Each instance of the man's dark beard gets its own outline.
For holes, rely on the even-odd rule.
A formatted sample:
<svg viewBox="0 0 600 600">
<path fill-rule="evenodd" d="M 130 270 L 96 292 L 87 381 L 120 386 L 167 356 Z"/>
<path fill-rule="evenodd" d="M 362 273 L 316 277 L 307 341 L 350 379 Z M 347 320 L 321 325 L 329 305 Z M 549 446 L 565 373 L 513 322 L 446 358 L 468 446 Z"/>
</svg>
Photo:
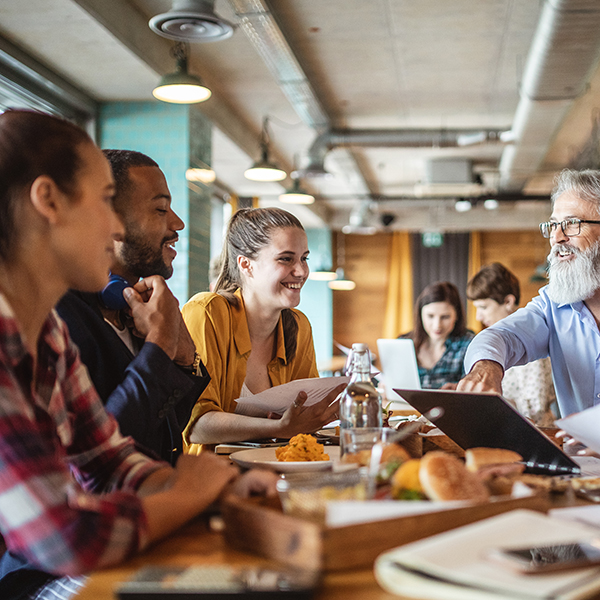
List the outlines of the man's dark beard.
<svg viewBox="0 0 600 600">
<path fill-rule="evenodd" d="M 121 258 L 123 262 L 131 272 L 139 277 L 146 277 L 154 275 L 159 275 L 166 279 L 170 278 L 173 272 L 173 267 L 165 264 L 162 252 L 163 244 L 171 238 L 164 238 L 161 243 L 158 249 L 152 248 L 148 243 L 144 241 L 143 237 L 131 232 L 125 235 L 122 246 L 122 254 Z"/>
</svg>

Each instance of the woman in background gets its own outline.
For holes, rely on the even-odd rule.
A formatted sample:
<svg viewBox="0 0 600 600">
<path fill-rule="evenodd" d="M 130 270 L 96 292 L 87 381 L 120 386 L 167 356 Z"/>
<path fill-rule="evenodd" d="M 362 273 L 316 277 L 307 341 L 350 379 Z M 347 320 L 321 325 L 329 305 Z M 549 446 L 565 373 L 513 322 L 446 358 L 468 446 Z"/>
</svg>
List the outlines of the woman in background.
<svg viewBox="0 0 600 600">
<path fill-rule="evenodd" d="M 333 401 L 344 386 L 340 386 L 319 403 L 309 407 L 303 406 L 307 394 L 301 392 L 279 420 L 236 413 L 236 399 L 261 392 L 269 388 L 298 379 L 318 377 L 311 327 L 306 316 L 294 308 L 300 303 L 300 292 L 308 276 L 308 247 L 306 234 L 300 222 L 294 215 L 277 208 L 257 208 L 238 210 L 230 220 L 224 244 L 221 271 L 213 293 L 198 293 L 182 309 L 184 319 L 211 380 L 192 412 L 192 417 L 184 433 L 190 453 L 200 452 L 199 444 L 211 444 L 269 437 L 289 438 L 296 434 L 313 432 L 335 418 L 338 403 Z"/>
<path fill-rule="evenodd" d="M 415 344 L 420 380 L 422 388 L 434 388 L 455 389 L 458 382 L 464 375 L 463 361 L 468 345 L 475 334 L 466 328 L 464 313 L 458 290 L 451 282 L 437 282 L 427 286 L 418 297 L 414 311 L 414 330 L 403 337 L 410 337 Z"/>
<path fill-rule="evenodd" d="M 115 419 L 106 413 L 66 327 L 52 308 L 69 288 L 90 292 L 99 291 L 107 284 L 114 240 L 123 235 L 123 228 L 112 208 L 114 186 L 110 165 L 85 132 L 69 122 L 33 111 L 8 111 L 0 115 L 0 465 L 0 531 L 8 548 L 0 562 L 0 599 L 5 600 L 70 598 L 82 584 L 82 573 L 119 562 L 186 523 L 215 501 L 237 472 L 228 462 L 208 453 L 205 457 L 181 457 L 175 469 L 137 453 L 132 439 L 121 436 Z M 242 480 L 241 492 L 246 484 L 262 486 L 263 474 L 256 481 Z"/>
<path fill-rule="evenodd" d="M 546 358 L 523 365 L 512 367 L 505 372 L 502 382 L 503 396 L 514 403 L 519 411 L 539 426 L 552 426 L 556 417 L 551 408 L 556 400 L 550 359 Z M 473 303 L 477 311 L 476 316 L 486 328 L 517 311 L 520 300 L 520 286 L 517 277 L 500 263 L 493 263 L 484 267 L 467 283 L 467 296 Z"/>
</svg>

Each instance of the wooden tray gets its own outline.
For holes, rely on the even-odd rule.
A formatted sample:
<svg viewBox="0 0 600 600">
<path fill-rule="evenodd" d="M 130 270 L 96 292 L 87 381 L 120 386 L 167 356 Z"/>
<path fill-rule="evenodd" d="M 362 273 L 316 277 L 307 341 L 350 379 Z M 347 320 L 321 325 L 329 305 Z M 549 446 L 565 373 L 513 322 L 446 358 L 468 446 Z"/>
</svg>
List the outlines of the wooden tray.
<svg viewBox="0 0 600 600">
<path fill-rule="evenodd" d="M 378 555 L 387 550 L 432 535 L 511 510 L 522 508 L 546 512 L 550 505 L 547 495 L 536 495 L 527 498 L 511 499 L 499 499 L 485 504 L 369 523 L 330 528 L 313 522 L 283 514 L 279 500 L 247 500 L 231 497 L 222 504 L 222 512 L 225 524 L 225 536 L 229 544 L 240 549 L 257 553 L 295 567 L 331 571 L 371 566 Z"/>
</svg>

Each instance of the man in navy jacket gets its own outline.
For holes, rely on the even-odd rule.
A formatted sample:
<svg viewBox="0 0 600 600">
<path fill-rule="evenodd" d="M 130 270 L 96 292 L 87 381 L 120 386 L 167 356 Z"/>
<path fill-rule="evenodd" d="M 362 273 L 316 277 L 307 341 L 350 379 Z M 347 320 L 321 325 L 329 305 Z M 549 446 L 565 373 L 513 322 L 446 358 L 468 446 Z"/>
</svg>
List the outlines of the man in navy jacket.
<svg viewBox="0 0 600 600">
<path fill-rule="evenodd" d="M 141 448 L 173 464 L 182 451 L 182 432 L 188 421 L 194 404 L 208 383 L 209 377 L 203 365 L 198 361 L 193 342 L 180 314 L 178 302 L 164 282 L 173 274 L 172 262 L 176 255 L 174 245 L 184 224 L 171 208 L 171 198 L 164 174 L 152 159 L 138 152 L 123 150 L 104 150 L 111 165 L 116 185 L 114 207 L 124 223 L 125 231 L 123 238 L 114 242 L 114 258 L 111 270 L 111 282 L 103 294 L 90 294 L 72 291 L 65 295 L 57 307 L 59 314 L 67 322 L 71 336 L 81 351 L 81 357 L 108 411 L 117 418 L 122 434 L 132 436 Z"/>
</svg>

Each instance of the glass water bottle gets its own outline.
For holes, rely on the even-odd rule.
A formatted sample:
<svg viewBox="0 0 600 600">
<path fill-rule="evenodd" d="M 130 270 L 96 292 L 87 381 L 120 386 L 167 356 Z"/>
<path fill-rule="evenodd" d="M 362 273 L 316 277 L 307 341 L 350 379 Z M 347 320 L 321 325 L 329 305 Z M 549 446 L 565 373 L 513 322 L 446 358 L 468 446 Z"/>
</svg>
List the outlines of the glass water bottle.
<svg viewBox="0 0 600 600">
<path fill-rule="evenodd" d="M 340 433 L 341 455 L 343 456 L 349 449 L 345 440 L 348 436 L 343 435 L 344 429 L 372 428 L 382 428 L 382 399 L 372 382 L 370 373 L 371 369 L 370 356 L 367 344 L 357 343 L 352 345 L 351 359 L 348 364 L 351 372 L 351 379 L 340 400 Z"/>
</svg>

